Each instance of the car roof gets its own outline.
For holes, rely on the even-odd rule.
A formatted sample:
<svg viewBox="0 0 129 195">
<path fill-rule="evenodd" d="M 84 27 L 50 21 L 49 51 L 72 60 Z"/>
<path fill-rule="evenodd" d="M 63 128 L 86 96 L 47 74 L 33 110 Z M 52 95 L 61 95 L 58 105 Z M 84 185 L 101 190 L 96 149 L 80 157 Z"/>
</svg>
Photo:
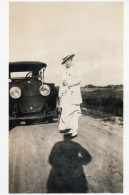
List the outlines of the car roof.
<svg viewBox="0 0 129 195">
<path fill-rule="evenodd" d="M 17 62 L 9 62 L 9 72 L 16 72 L 31 71 L 39 71 L 40 69 L 45 67 L 46 69 L 47 64 L 41 62 L 35 61 L 21 61 Z"/>
</svg>

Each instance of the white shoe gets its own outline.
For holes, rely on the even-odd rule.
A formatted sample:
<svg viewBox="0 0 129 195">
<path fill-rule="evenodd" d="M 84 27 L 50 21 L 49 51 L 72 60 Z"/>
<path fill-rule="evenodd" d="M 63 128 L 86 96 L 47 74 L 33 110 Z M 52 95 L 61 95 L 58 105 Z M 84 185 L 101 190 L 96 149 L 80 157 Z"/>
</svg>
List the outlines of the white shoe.
<svg viewBox="0 0 129 195">
<path fill-rule="evenodd" d="M 70 136 L 70 139 L 76 138 L 78 135 L 77 131 L 73 132 Z"/>
<path fill-rule="evenodd" d="M 73 136 L 77 136 L 78 132 L 77 134 L 77 131 L 75 131 L 70 135 Z"/>
<path fill-rule="evenodd" d="M 68 134 L 72 134 L 74 132 L 72 131 L 74 130 L 70 129 L 71 130 L 64 135 Z"/>
</svg>

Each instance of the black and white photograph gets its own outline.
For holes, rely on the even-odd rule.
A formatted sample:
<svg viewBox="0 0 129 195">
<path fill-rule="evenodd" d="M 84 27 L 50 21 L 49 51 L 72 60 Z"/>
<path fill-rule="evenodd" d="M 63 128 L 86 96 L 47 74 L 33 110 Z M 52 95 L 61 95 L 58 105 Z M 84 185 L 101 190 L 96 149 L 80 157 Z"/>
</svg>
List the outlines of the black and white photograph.
<svg viewBox="0 0 129 195">
<path fill-rule="evenodd" d="M 123 54 L 124 3 L 120 1 L 94 2 L 9 2 L 9 53 L 8 72 L 9 76 L 8 93 L 9 108 L 8 119 L 9 127 L 8 132 L 9 140 L 8 175 L 9 173 L 8 193 L 117 193 L 123 193 L 123 89 L 123 64 L 124 52 Z"/>
</svg>

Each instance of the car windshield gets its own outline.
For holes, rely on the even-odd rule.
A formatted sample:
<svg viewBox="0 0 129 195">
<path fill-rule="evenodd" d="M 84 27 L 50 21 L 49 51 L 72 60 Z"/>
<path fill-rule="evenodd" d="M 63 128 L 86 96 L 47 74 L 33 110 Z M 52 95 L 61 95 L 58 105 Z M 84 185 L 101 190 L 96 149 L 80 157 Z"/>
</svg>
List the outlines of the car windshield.
<svg viewBox="0 0 129 195">
<path fill-rule="evenodd" d="M 30 71 L 26 71 L 28 72 L 10 72 L 11 79 L 12 78 L 13 78 L 24 77 L 22 78 L 26 77 L 27 74 L 31 74 L 32 76 L 32 72 Z"/>
</svg>

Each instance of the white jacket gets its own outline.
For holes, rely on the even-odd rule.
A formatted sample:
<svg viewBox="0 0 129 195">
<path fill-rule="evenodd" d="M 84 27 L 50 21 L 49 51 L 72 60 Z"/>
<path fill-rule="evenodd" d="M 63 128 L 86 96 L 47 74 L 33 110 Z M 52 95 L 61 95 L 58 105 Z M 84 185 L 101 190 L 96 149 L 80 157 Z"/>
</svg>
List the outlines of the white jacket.
<svg viewBox="0 0 129 195">
<path fill-rule="evenodd" d="M 65 68 L 62 75 L 62 80 L 59 90 L 60 107 L 70 104 L 78 104 L 82 103 L 82 99 L 80 90 L 80 86 L 81 78 L 80 73 L 78 69 L 75 65 L 73 65 L 69 68 Z M 68 82 L 68 86 L 63 86 L 63 81 L 66 80 Z"/>
</svg>

